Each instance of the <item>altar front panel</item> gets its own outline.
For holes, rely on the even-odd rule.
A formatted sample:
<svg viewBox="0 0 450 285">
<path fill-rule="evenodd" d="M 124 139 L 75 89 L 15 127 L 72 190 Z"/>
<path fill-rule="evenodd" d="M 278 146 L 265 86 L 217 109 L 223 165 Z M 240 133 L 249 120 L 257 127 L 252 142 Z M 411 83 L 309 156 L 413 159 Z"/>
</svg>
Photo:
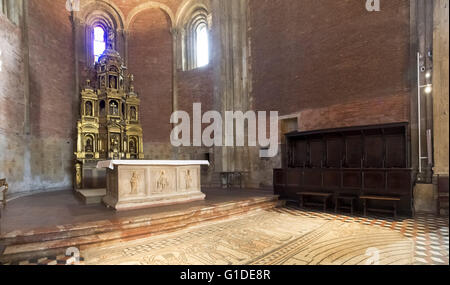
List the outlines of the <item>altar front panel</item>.
<svg viewBox="0 0 450 285">
<path fill-rule="evenodd" d="M 150 166 L 138 165 L 116 165 L 113 170 L 108 168 L 107 173 L 107 194 L 104 200 L 105 204 L 112 207 L 117 210 L 122 210 L 143 208 L 155 206 L 168 205 L 191 202 L 205 199 L 205 195 L 201 191 L 200 165 L 172 166 L 163 165 L 159 166 L 155 165 Z"/>
</svg>

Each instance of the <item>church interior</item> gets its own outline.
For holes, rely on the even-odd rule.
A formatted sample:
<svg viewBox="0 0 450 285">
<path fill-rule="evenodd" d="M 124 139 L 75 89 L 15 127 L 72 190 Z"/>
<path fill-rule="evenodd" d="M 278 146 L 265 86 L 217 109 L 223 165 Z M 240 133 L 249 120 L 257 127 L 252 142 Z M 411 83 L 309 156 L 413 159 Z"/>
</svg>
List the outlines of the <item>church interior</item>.
<svg viewBox="0 0 450 285">
<path fill-rule="evenodd" d="M 0 0 L 0 265 L 449 265 L 448 214 L 449 168 L 449 0 L 323 0 Z M 225 117 L 230 112 L 246 114 L 241 130 L 230 141 L 246 141 L 245 145 L 217 143 L 228 140 L 226 129 L 214 129 L 214 143 L 208 144 L 195 140 L 198 134 L 206 141 L 214 113 Z M 257 112 L 277 113 L 276 123 L 258 115 L 259 133 L 277 137 L 277 154 L 265 158 L 267 145 L 251 144 L 250 117 Z M 174 144 L 174 131 L 183 117 L 194 117 L 187 125 L 189 143 Z M 238 116 L 231 126 L 239 130 Z M 198 105 L 205 116 L 197 118 Z"/>
</svg>

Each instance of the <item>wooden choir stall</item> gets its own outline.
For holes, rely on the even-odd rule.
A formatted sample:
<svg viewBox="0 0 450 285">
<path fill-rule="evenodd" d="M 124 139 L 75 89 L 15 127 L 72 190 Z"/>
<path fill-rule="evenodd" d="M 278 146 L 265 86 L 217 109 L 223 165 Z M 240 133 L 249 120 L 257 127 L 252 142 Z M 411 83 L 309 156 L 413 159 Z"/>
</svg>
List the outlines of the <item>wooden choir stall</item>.
<svg viewBox="0 0 450 285">
<path fill-rule="evenodd" d="M 408 129 L 408 123 L 395 124 L 305 132 L 294 132 L 286 135 L 286 149 L 284 153 L 284 169 L 274 169 L 274 191 L 283 198 L 293 199 L 300 202 L 302 206 L 308 205 L 321 206 L 325 210 L 329 207 L 333 207 L 336 211 L 345 209 L 351 212 L 357 211 L 366 213 L 377 212 L 406 215 L 411 216 L 413 212 L 413 175 L 409 160 Z"/>
</svg>

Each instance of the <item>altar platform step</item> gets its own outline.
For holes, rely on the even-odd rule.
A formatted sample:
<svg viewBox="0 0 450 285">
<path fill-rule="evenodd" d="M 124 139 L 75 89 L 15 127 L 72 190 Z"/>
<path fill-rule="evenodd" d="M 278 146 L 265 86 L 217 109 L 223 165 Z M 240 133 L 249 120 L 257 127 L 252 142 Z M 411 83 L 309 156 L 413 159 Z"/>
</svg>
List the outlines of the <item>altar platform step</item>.
<svg viewBox="0 0 450 285">
<path fill-rule="evenodd" d="M 14 218 L 9 215 L 16 211 L 5 212 L 6 219 L 1 224 L 7 227 L 6 232 L 2 229 L 0 237 L 0 246 L 5 247 L 0 257 L 0 263 L 14 262 L 26 259 L 64 254 L 69 247 L 76 247 L 82 252 L 85 248 L 113 243 L 137 239 L 180 230 L 206 222 L 225 219 L 262 210 L 283 206 L 283 202 L 269 192 L 257 191 L 234 190 L 230 192 L 222 190 L 207 190 L 207 201 L 164 207 L 160 207 L 120 213 L 109 210 L 99 205 L 89 206 L 81 205 L 62 215 L 72 215 L 75 220 L 79 220 L 78 214 L 87 212 L 93 207 L 102 211 L 88 218 L 84 216 L 85 221 L 78 223 L 61 223 L 33 228 L 29 226 L 11 231 Z M 35 225 L 43 225 L 42 220 Z M 48 200 L 51 208 L 52 200 Z M 18 225 L 23 221 L 19 218 Z M 60 217 L 67 220 L 69 217 Z M 13 203 L 7 207 L 12 208 Z M 38 198 L 37 205 L 41 202 Z"/>
<path fill-rule="evenodd" d="M 104 188 L 102 189 L 83 189 L 77 190 L 78 197 L 82 200 L 84 204 L 89 205 L 94 204 L 98 204 L 102 203 L 102 199 L 106 196 L 106 189 Z"/>
</svg>

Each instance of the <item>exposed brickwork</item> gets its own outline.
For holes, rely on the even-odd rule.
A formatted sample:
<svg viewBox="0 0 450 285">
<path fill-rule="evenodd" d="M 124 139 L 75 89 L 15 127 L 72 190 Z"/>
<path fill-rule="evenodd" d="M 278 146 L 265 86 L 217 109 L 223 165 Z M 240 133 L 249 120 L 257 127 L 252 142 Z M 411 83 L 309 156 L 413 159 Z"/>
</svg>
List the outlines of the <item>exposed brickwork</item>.
<svg viewBox="0 0 450 285">
<path fill-rule="evenodd" d="M 302 126 L 307 129 L 381 123 L 408 120 L 409 92 L 409 1 L 405 0 L 382 1 L 382 12 L 368 13 L 365 8 L 365 1 L 356 0 L 342 1 L 329 0 L 325 1 L 290 1 L 288 6 L 285 0 L 250 0 L 250 36 L 252 49 L 253 95 L 255 108 L 259 110 L 277 110 L 283 115 L 305 111 L 301 119 Z"/>
<path fill-rule="evenodd" d="M 178 97 L 179 102 L 178 106 L 179 110 L 186 111 L 191 115 L 194 103 L 202 103 L 202 113 L 212 110 L 213 106 L 213 93 L 214 89 L 212 68 L 210 64 L 209 66 L 187 71 L 178 71 Z"/>
<path fill-rule="evenodd" d="M 15 25 L 2 14 L 0 14 L 0 59 L 1 63 L 0 80 L 0 132 L 2 136 L 7 135 L 13 135 L 19 133 L 23 130 L 23 123 L 24 109 L 23 98 L 24 94 L 23 85 L 23 63 L 21 39 L 21 31 L 19 27 Z"/>
<path fill-rule="evenodd" d="M 369 98 L 366 100 L 358 100 L 354 102 L 343 103 L 315 109 L 308 109 L 301 111 L 299 118 L 300 129 L 303 131 L 317 130 L 331 128 L 358 126 L 387 123 L 404 122 L 408 121 L 409 113 L 409 109 L 405 102 L 409 98 L 404 95 L 391 96 L 378 98 Z"/>
<path fill-rule="evenodd" d="M 20 27 L 13 24 L 4 15 L 0 13 L 0 60 L 1 64 L 0 79 L 0 164 L 0 178 L 6 178 L 10 186 L 10 192 L 12 192 L 17 182 L 23 180 L 24 159 L 23 155 L 24 151 L 24 146 L 20 144 L 23 142 L 24 104 L 23 73 L 23 63 Z"/>
<path fill-rule="evenodd" d="M 41 0 L 29 1 L 29 35 L 30 57 L 30 79 L 31 123 L 33 136 L 43 137 L 54 136 L 61 138 L 72 139 L 75 127 L 72 112 L 72 99 L 74 95 L 75 80 L 74 69 L 74 57 L 73 38 L 69 12 L 65 8 L 65 1 Z"/>
<path fill-rule="evenodd" d="M 130 72 L 136 74 L 135 79 L 135 87 L 141 98 L 141 118 L 144 131 L 144 141 L 153 143 L 158 142 L 169 142 L 171 129 L 170 118 L 173 109 L 172 102 L 172 74 L 173 59 L 172 38 L 170 31 L 170 26 L 166 15 L 160 9 L 150 9 L 139 13 L 130 27 L 129 50 L 129 63 L 128 65 Z"/>
</svg>

